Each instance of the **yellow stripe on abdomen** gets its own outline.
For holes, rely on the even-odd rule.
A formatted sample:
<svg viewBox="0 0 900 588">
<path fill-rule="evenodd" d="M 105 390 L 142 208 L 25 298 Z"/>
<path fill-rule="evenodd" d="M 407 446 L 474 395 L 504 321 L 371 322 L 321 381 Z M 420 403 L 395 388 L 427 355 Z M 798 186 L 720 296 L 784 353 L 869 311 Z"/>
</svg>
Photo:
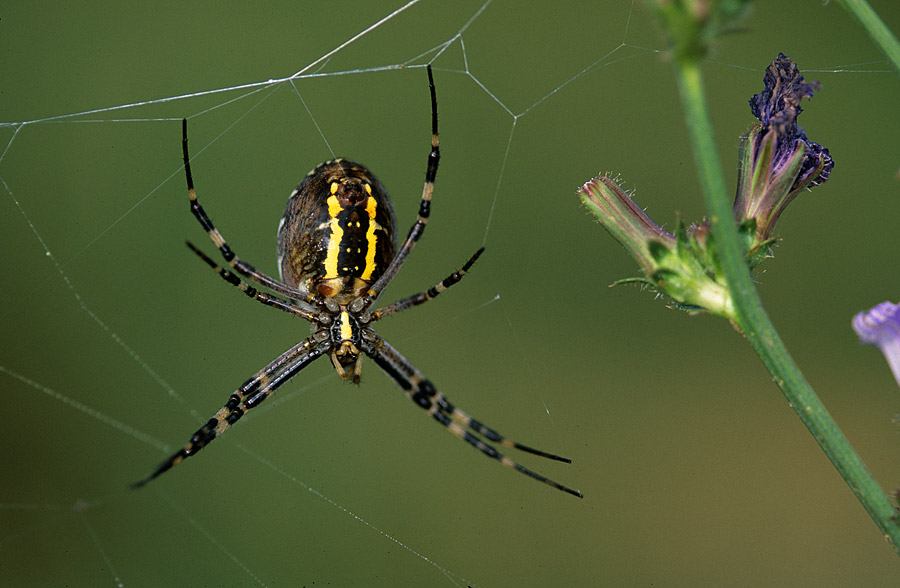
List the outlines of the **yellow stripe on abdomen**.
<svg viewBox="0 0 900 588">
<path fill-rule="evenodd" d="M 331 233 L 328 239 L 328 243 L 326 255 L 324 262 L 325 273 L 323 279 L 329 279 L 338 277 L 338 258 L 344 234 L 343 229 L 339 226 L 338 215 L 342 209 L 336 197 L 333 193 L 335 190 L 333 186 L 332 194 L 327 200 L 330 219 L 329 226 Z"/>
<path fill-rule="evenodd" d="M 365 266 L 360 276 L 362 280 L 369 281 L 376 267 L 375 257 L 377 246 L 377 236 L 375 232 L 377 228 L 380 228 L 375 219 L 377 208 L 377 201 L 370 195 L 367 200 L 366 209 L 369 219 L 368 229 L 365 236 L 367 247 L 365 262 Z"/>
</svg>

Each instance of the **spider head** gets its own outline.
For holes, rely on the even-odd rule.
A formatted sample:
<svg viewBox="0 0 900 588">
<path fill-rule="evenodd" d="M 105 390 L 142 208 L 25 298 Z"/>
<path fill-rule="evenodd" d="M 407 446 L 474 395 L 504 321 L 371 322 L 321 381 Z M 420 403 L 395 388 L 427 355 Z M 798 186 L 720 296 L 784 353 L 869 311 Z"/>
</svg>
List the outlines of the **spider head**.
<svg viewBox="0 0 900 588">
<path fill-rule="evenodd" d="M 362 364 L 362 357 L 358 348 L 351 341 L 344 341 L 338 348 L 333 350 L 331 354 L 331 359 L 339 377 L 345 380 L 351 380 L 354 384 L 359 384 Z"/>
<path fill-rule="evenodd" d="M 332 345 L 331 356 L 332 362 L 340 378 L 359 383 L 362 363 L 361 353 L 359 347 L 361 340 L 361 329 L 356 315 L 342 306 L 331 323 L 329 330 L 329 335 Z"/>
</svg>

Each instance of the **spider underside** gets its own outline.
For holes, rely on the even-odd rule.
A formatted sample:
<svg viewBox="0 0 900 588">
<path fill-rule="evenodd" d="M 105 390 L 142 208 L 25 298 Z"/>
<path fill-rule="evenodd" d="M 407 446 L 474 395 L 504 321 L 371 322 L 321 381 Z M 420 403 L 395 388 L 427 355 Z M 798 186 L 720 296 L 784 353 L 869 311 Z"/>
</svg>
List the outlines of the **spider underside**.
<svg viewBox="0 0 900 588">
<path fill-rule="evenodd" d="M 396 275 L 424 231 L 428 221 L 434 183 L 440 159 L 435 88 L 430 64 L 427 69 L 431 97 L 432 139 L 417 219 L 396 251 L 394 240 L 395 220 L 391 202 L 383 186 L 365 166 L 343 159 L 328 160 L 312 170 L 290 196 L 278 230 L 277 250 L 280 281 L 261 272 L 235 255 L 198 201 L 191 172 L 187 138 L 187 121 L 183 119 L 183 157 L 191 211 L 219 250 L 228 267 L 219 266 L 190 242 L 186 244 L 224 279 L 254 300 L 304 319 L 312 324 L 312 334 L 279 356 L 236 389 L 222 408 L 191 437 L 187 444 L 132 488 L 139 488 L 202 449 L 314 360 L 328 355 L 340 378 L 359 383 L 363 355 L 370 357 L 416 403 L 453 434 L 504 465 L 577 497 L 583 495 L 519 464 L 500 453 L 491 443 L 567 463 L 571 460 L 509 440 L 451 404 L 424 375 L 373 330 L 371 324 L 383 318 L 428 301 L 461 280 L 483 251 L 481 247 L 464 265 L 431 288 L 375 310 L 370 310 L 383 290 Z"/>
</svg>

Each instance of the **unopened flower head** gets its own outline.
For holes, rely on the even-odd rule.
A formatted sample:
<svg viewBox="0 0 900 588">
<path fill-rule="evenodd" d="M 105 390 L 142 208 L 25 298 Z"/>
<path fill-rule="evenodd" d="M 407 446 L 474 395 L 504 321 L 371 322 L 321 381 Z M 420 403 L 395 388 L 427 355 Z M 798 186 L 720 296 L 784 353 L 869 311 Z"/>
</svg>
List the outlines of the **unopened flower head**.
<svg viewBox="0 0 900 588">
<path fill-rule="evenodd" d="M 612 236 L 618 240 L 642 267 L 648 276 L 656 270 L 656 263 L 650 247 L 662 246 L 669 249 L 675 249 L 675 237 L 663 229 L 648 216 L 645 212 L 619 184 L 616 179 L 607 175 L 600 175 L 586 183 L 579 190 L 580 198 Z"/>
<path fill-rule="evenodd" d="M 689 231 L 680 220 L 674 235 L 664 230 L 648 216 L 621 187 L 615 179 L 607 175 L 601 175 L 586 183 L 579 190 L 579 196 L 604 227 L 642 266 L 646 277 L 624 281 L 640 281 L 651 285 L 677 302 L 679 307 L 689 310 L 703 310 L 732 319 L 734 309 L 730 295 L 725 285 L 717 280 L 713 272 L 709 271 L 708 242 L 712 239 L 704 225 L 692 226 Z"/>
</svg>

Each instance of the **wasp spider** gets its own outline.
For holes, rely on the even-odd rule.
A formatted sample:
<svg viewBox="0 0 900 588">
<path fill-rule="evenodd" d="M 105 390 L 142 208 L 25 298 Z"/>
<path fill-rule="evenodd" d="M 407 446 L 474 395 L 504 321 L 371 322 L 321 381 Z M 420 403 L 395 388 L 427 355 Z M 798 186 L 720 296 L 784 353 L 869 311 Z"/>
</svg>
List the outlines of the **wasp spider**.
<svg viewBox="0 0 900 588">
<path fill-rule="evenodd" d="M 372 323 L 432 299 L 461 280 L 482 252 L 481 248 L 460 268 L 431 288 L 378 309 L 371 310 L 379 295 L 397 274 L 427 226 L 439 157 L 437 106 L 431 66 L 427 66 L 431 103 L 432 139 L 417 218 L 399 248 L 395 249 L 395 220 L 391 202 L 384 187 L 365 166 L 343 159 L 328 160 L 311 171 L 290 196 L 277 233 L 277 255 L 281 279 L 277 281 L 236 256 L 198 201 L 192 180 L 187 135 L 187 120 L 183 121 L 183 157 L 191 211 L 227 262 L 227 268 L 219 266 L 191 243 L 187 245 L 222 277 L 252 299 L 311 322 L 312 334 L 279 356 L 235 390 L 222 408 L 178 451 L 134 487 L 140 487 L 201 450 L 317 358 L 328 356 L 340 378 L 359 383 L 363 355 L 368 356 L 418 405 L 453 434 L 504 465 L 579 498 L 581 493 L 551 480 L 502 455 L 492 443 L 570 464 L 570 460 L 509 440 L 450 403 L 425 376 L 373 330 Z"/>
</svg>

